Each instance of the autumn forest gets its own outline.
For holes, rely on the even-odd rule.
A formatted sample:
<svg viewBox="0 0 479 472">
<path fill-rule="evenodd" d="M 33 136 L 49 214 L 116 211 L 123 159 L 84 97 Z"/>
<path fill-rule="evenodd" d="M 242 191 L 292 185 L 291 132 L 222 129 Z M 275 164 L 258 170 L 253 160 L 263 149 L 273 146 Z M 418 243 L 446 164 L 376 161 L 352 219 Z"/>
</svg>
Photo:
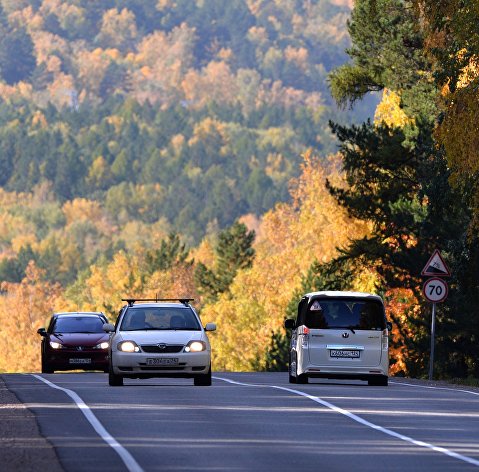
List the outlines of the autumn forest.
<svg viewBox="0 0 479 472">
<path fill-rule="evenodd" d="M 437 307 L 435 376 L 442 379 L 479 379 L 479 244 L 479 134 L 478 123 L 479 43 L 477 32 L 479 9 L 475 1 L 391 0 L 0 0 L 0 348 L 0 372 L 28 372 L 40 370 L 40 339 L 36 333 L 54 311 L 101 310 L 114 322 L 125 296 L 193 297 L 203 322 L 216 322 L 219 330 L 211 335 L 214 370 L 287 370 L 288 333 L 283 329 L 284 318 L 292 317 L 301 294 L 315 290 L 360 290 L 382 295 L 391 321 L 391 375 L 425 377 L 428 370 L 431 306 L 423 297 L 421 270 L 434 250 L 439 248 L 451 271 L 448 299 Z"/>
</svg>

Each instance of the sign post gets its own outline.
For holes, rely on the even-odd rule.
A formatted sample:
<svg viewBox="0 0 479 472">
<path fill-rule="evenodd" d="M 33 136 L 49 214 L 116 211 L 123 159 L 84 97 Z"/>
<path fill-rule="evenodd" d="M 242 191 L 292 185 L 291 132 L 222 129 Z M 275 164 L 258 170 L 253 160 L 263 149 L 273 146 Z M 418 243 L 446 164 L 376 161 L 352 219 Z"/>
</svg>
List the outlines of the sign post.
<svg viewBox="0 0 479 472">
<path fill-rule="evenodd" d="M 439 251 L 436 248 L 420 275 L 431 277 L 423 284 L 423 293 L 426 299 L 432 302 L 431 338 L 429 373 L 429 380 L 432 380 L 433 376 L 434 355 L 435 345 L 435 329 L 436 307 L 436 303 L 444 301 L 447 297 L 448 293 L 448 286 L 445 280 L 439 277 L 447 277 L 451 275 L 449 270 L 442 257 Z"/>
<path fill-rule="evenodd" d="M 434 353 L 435 349 L 435 326 L 436 308 L 436 304 L 435 301 L 432 305 L 432 310 L 431 331 L 431 336 L 430 357 L 429 370 L 428 379 L 431 381 L 433 378 Z"/>
</svg>

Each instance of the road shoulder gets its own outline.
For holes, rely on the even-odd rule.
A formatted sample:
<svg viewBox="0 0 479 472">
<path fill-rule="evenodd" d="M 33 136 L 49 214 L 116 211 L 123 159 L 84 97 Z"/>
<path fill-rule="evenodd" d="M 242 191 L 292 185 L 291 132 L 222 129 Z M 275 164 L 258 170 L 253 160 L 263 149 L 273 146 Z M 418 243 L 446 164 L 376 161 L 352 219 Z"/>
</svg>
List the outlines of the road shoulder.
<svg viewBox="0 0 479 472">
<path fill-rule="evenodd" d="M 0 375 L 0 447 L 1 469 L 6 472 L 12 471 L 33 472 L 44 470 L 51 472 L 63 472 L 62 468 L 53 447 L 40 433 L 35 417 L 17 398 L 6 386 L 2 375 Z"/>
</svg>

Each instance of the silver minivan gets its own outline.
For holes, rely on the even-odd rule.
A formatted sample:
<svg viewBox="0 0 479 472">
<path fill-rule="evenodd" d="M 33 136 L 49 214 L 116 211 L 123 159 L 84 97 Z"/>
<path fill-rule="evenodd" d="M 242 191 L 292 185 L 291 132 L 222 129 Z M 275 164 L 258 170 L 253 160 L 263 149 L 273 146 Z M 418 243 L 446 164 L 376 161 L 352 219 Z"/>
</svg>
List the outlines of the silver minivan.
<svg viewBox="0 0 479 472">
<path fill-rule="evenodd" d="M 380 296 L 362 292 L 322 291 L 305 294 L 299 303 L 297 318 L 285 320 L 285 329 L 292 329 L 289 364 L 289 383 L 307 383 L 309 378 L 357 379 L 367 380 L 369 385 L 387 386 L 389 362 L 388 345 L 388 332 L 392 326 L 386 319 L 383 301 Z"/>
</svg>

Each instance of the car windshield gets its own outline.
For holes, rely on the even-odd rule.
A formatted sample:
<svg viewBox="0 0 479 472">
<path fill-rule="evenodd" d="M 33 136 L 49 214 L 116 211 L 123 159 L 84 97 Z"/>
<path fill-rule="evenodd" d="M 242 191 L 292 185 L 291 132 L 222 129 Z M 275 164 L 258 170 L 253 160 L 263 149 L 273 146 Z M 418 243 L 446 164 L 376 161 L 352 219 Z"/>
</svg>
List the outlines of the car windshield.
<svg viewBox="0 0 479 472">
<path fill-rule="evenodd" d="M 304 306 L 304 310 L 300 315 L 303 319 L 303 323 L 308 327 L 312 329 L 328 329 L 341 328 L 372 330 L 381 330 L 386 329 L 384 309 L 382 303 L 376 300 L 356 298 L 340 299 L 331 299 L 317 299 Z"/>
<path fill-rule="evenodd" d="M 83 316 L 63 316 L 57 318 L 52 331 L 55 333 L 103 333 L 103 322 L 99 317 L 91 316 L 87 317 Z"/>
<path fill-rule="evenodd" d="M 201 329 L 198 321 L 192 309 L 188 307 L 129 307 L 124 316 L 121 325 L 120 330 L 125 331 L 150 330 L 192 330 L 196 331 Z"/>
</svg>

